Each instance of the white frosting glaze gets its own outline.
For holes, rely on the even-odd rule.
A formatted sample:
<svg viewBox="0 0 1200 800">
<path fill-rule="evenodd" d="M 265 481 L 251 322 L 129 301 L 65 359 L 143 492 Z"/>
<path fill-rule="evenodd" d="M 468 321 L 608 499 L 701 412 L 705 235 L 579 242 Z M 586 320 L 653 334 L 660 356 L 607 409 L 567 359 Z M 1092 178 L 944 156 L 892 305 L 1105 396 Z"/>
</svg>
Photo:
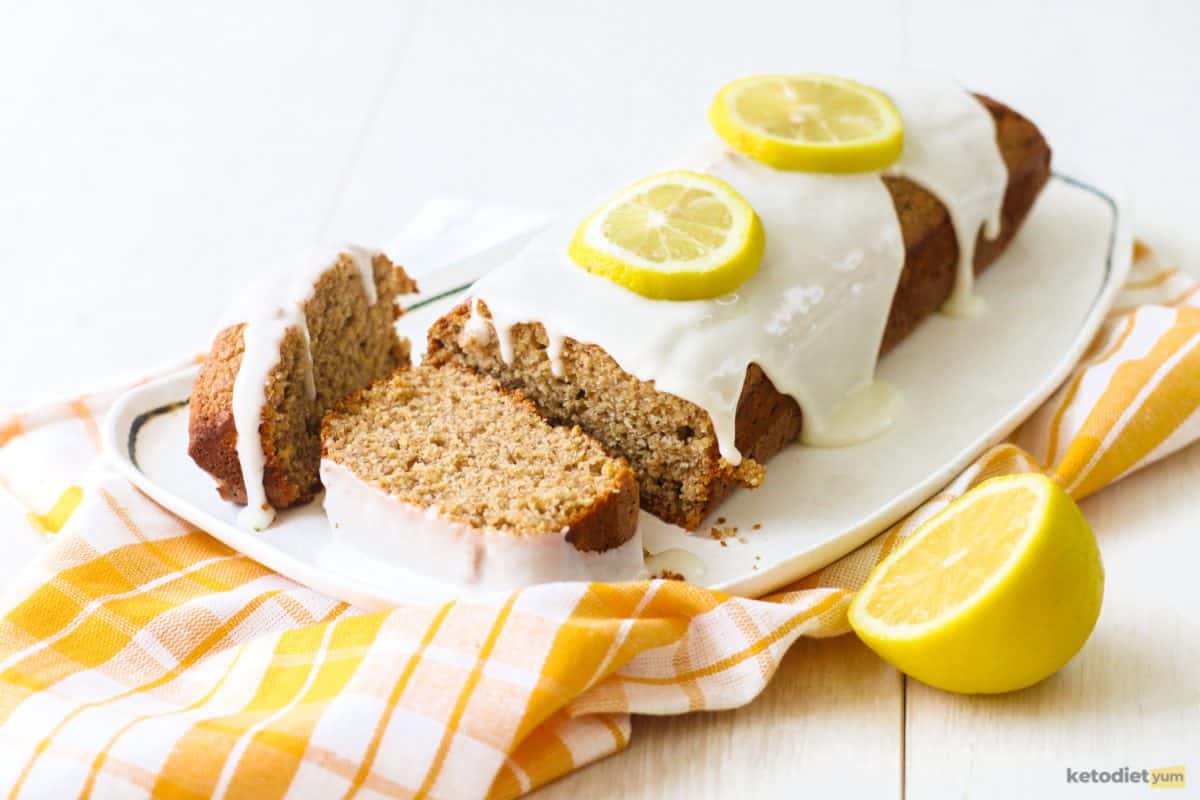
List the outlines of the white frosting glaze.
<svg viewBox="0 0 1200 800">
<path fill-rule="evenodd" d="M 476 308 L 463 334 L 473 338 L 496 333 L 501 357 L 512 362 L 511 327 L 520 322 L 540 322 L 547 328 L 552 370 L 561 375 L 562 338 L 599 345 L 627 372 L 704 409 L 712 419 L 722 457 L 734 465 L 742 459 L 734 444 L 736 408 L 748 364 L 758 363 L 778 390 L 794 397 L 803 409 L 805 440 L 812 444 L 845 445 L 880 433 L 897 408 L 895 393 L 873 384 L 877 355 L 905 254 L 897 213 L 879 173 L 835 175 L 779 171 L 715 144 L 683 165 L 719 177 L 731 185 L 757 210 L 766 234 L 766 248 L 760 270 L 734 293 L 716 299 L 684 302 L 650 300 L 576 266 L 565 253 L 576 219 L 539 235 L 518 257 L 478 281 L 471 296 L 485 302 L 493 318 L 490 326 Z M 970 295 L 973 246 L 978 228 L 986 222 L 994 234 L 1007 178 L 996 141 L 993 118 L 981 104 L 949 80 L 924 76 L 899 84 L 891 93 L 906 122 L 906 150 L 891 170 L 925 186 L 947 206 L 959 238 L 961 259 L 954 303 L 961 307 Z"/>
<path fill-rule="evenodd" d="M 399 499 L 359 478 L 352 470 L 331 460 L 321 461 L 321 476 L 325 489 L 324 507 L 337 540 L 391 564 L 396 564 L 461 585 L 486 589 L 507 590 L 555 580 L 620 581 L 645 577 L 641 533 L 614 549 L 597 553 L 579 551 L 565 539 L 565 532 L 522 534 L 491 529 L 479 529 L 443 516 L 436 508 L 425 508 Z"/>
<path fill-rule="evenodd" d="M 948 210 L 956 234 L 959 257 L 955 289 L 942 310 L 952 315 L 970 316 L 982 312 L 981 302 L 973 295 L 975 246 L 980 229 L 991 240 L 1000 233 L 1002 204 L 1008 178 L 1008 171 L 997 145 L 994 119 L 976 99 L 948 80 L 931 76 L 896 81 L 889 89 L 889 94 L 905 122 L 905 145 L 901 158 L 886 171 L 891 174 L 905 177 L 922 186 L 939 198 Z"/>
<path fill-rule="evenodd" d="M 288 328 L 296 325 L 296 320 L 282 312 L 279 317 L 249 321 L 243 330 L 244 351 L 232 395 L 232 411 L 237 434 L 236 447 L 239 464 L 245 485 L 247 505 L 238 515 L 238 523 L 254 530 L 264 530 L 274 520 L 274 509 L 268 502 L 263 484 L 265 461 L 260 429 L 262 413 L 266 398 L 266 379 L 279 359 L 280 346 Z"/>
<path fill-rule="evenodd" d="M 266 497 L 263 481 L 265 460 L 260 431 L 268 377 L 279 361 L 281 344 L 288 329 L 298 328 L 306 345 L 305 387 L 310 399 L 316 395 L 312 363 L 311 344 L 304 309 L 320 276 L 335 264 L 342 252 L 350 256 L 359 272 L 363 290 L 371 306 L 378 300 L 373 268 L 373 257 L 378 252 L 352 244 L 339 244 L 311 254 L 304 268 L 292 274 L 267 276 L 237 297 L 221 328 L 244 321 L 243 352 L 232 395 L 232 412 L 237 433 L 236 451 L 246 489 L 247 505 L 238 516 L 239 525 L 262 531 L 274 520 L 274 511 Z"/>
</svg>

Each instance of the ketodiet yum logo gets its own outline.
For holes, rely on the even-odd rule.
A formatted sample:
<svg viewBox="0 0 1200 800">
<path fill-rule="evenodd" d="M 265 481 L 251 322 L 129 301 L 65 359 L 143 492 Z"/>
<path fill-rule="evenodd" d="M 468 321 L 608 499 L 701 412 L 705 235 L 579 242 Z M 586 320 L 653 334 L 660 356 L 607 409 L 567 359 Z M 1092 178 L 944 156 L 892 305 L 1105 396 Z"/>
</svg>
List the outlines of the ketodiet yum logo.
<svg viewBox="0 0 1200 800">
<path fill-rule="evenodd" d="M 1125 766 L 1109 770 L 1066 768 L 1066 784 L 1142 784 L 1150 788 L 1172 788 L 1181 789 L 1186 787 L 1186 770 L 1184 766 L 1152 768 L 1133 768 Z"/>
</svg>

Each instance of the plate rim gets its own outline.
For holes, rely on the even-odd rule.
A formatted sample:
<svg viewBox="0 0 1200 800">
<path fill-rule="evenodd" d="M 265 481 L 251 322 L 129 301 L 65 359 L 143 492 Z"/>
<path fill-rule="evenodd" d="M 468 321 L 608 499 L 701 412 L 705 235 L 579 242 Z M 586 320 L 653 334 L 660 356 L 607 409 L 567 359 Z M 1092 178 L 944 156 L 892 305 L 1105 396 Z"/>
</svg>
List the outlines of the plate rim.
<svg viewBox="0 0 1200 800">
<path fill-rule="evenodd" d="M 1072 341 L 1055 368 L 1022 401 L 940 467 L 855 526 L 801 553 L 782 559 L 766 569 L 709 586 L 712 590 L 754 597 L 773 591 L 850 553 L 912 511 L 971 464 L 980 454 L 1002 441 L 1050 397 L 1069 376 L 1099 330 L 1131 266 L 1133 239 L 1130 217 L 1122 201 L 1089 182 L 1054 171 L 1052 178 L 1097 196 L 1109 207 L 1111 215 L 1104 279 Z M 131 416 L 131 408 L 145 405 L 143 399 L 185 382 L 189 390 L 200 365 L 193 365 L 126 390 L 113 402 L 101 426 L 103 456 L 124 477 L 167 510 L 192 523 L 230 547 L 290 579 L 363 608 L 374 609 L 394 606 L 399 600 L 386 600 L 384 587 L 375 587 L 369 592 L 360 591 L 341 574 L 296 557 L 270 543 L 269 539 L 238 529 L 154 482 L 136 463 L 136 437 L 147 420 L 189 403 L 190 393 L 181 399 L 176 389 L 172 398 Z M 429 295 L 406 307 L 411 312 L 467 290 L 479 276 L 463 283 L 462 270 L 450 265 L 421 276 L 423 283 L 432 287 Z"/>
</svg>

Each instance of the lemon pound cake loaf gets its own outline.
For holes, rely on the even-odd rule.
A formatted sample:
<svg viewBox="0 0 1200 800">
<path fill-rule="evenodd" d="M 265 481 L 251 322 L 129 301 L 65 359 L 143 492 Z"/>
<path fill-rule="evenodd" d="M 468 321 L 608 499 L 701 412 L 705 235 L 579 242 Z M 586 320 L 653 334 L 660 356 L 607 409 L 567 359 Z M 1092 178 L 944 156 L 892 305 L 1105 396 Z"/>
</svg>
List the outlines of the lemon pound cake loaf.
<svg viewBox="0 0 1200 800">
<path fill-rule="evenodd" d="M 408 363 L 408 344 L 395 334 L 396 297 L 417 290 L 414 282 L 382 253 L 349 245 L 318 254 L 293 280 L 266 282 L 243 295 L 230 315 L 233 323 L 219 330 L 196 378 L 190 402 L 189 453 L 195 463 L 214 477 L 221 497 L 247 506 L 239 522 L 260 530 L 272 521 L 274 511 L 310 501 L 319 490 L 320 420 L 335 401 Z"/>
<path fill-rule="evenodd" d="M 459 584 L 504 590 L 554 580 L 624 580 L 641 576 L 643 557 L 637 526 L 638 492 L 636 479 L 624 460 L 609 457 L 595 441 L 575 427 L 550 427 L 529 400 L 501 388 L 495 380 L 455 367 L 424 367 L 401 370 L 338 403 L 323 421 L 321 475 L 325 490 L 324 506 L 336 538 L 370 554 Z"/>
<path fill-rule="evenodd" d="M 720 142 L 700 155 L 691 174 L 694 180 L 642 190 L 637 183 L 578 226 L 547 231 L 515 258 L 475 283 L 470 298 L 431 327 L 426 358 L 431 364 L 463 364 L 529 396 L 554 424 L 577 425 L 630 464 L 638 477 L 642 506 L 666 521 L 694 530 L 733 489 L 759 485 L 767 460 L 798 438 L 815 447 L 851 444 L 885 430 L 898 407 L 889 388 L 873 381 L 877 359 L 940 307 L 953 315 L 979 313 L 972 291 L 974 274 L 991 264 L 1013 239 L 1050 174 L 1050 150 L 1035 125 L 1003 104 L 967 92 L 949 80 L 922 80 L 888 89 L 904 127 L 903 152 L 891 166 L 852 174 L 813 173 L 775 168 Z M 618 239 L 643 247 L 640 272 L 658 272 L 666 286 L 694 281 L 679 261 L 734 228 L 738 207 L 720 208 L 721 193 L 702 189 L 714 179 L 743 202 L 745 214 L 760 218 L 766 246 L 756 270 L 719 296 L 646 294 L 630 281 Z M 766 76 L 755 90 L 768 94 L 780 83 L 779 104 L 805 89 L 787 86 L 788 77 Z M 606 270 L 584 269 L 574 252 L 581 237 Z M 645 225 L 645 234 L 627 232 L 630 224 Z M 666 230 L 674 216 L 685 217 L 674 230 Z"/>
</svg>

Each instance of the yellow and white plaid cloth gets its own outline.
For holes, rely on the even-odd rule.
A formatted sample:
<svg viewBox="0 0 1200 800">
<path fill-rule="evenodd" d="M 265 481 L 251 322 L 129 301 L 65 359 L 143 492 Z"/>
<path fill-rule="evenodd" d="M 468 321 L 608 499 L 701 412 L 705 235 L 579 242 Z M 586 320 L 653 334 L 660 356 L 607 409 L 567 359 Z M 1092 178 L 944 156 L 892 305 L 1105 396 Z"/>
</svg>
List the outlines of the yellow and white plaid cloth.
<svg viewBox="0 0 1200 800">
<path fill-rule="evenodd" d="M 1200 295 L 1194 282 L 1139 248 L 1132 276 L 1111 317 L 1070 381 L 1006 444 L 992 450 L 919 511 L 855 552 L 779 594 L 760 600 L 735 598 L 670 580 L 622 584 L 553 584 L 517 591 L 499 606 L 462 602 L 368 614 L 282 578 L 163 510 L 97 463 L 97 421 L 114 394 L 96 394 L 24 413 L 0 415 L 0 486 L 24 507 L 20 514 L 52 541 L 0 604 L 0 780 L 13 796 L 310 797 L 514 797 L 626 746 L 632 713 L 666 714 L 744 705 L 762 690 L 796 637 L 845 634 L 847 601 L 874 565 L 923 520 L 982 479 L 998 474 L 1043 469 L 1080 498 L 1200 437 Z"/>
</svg>

